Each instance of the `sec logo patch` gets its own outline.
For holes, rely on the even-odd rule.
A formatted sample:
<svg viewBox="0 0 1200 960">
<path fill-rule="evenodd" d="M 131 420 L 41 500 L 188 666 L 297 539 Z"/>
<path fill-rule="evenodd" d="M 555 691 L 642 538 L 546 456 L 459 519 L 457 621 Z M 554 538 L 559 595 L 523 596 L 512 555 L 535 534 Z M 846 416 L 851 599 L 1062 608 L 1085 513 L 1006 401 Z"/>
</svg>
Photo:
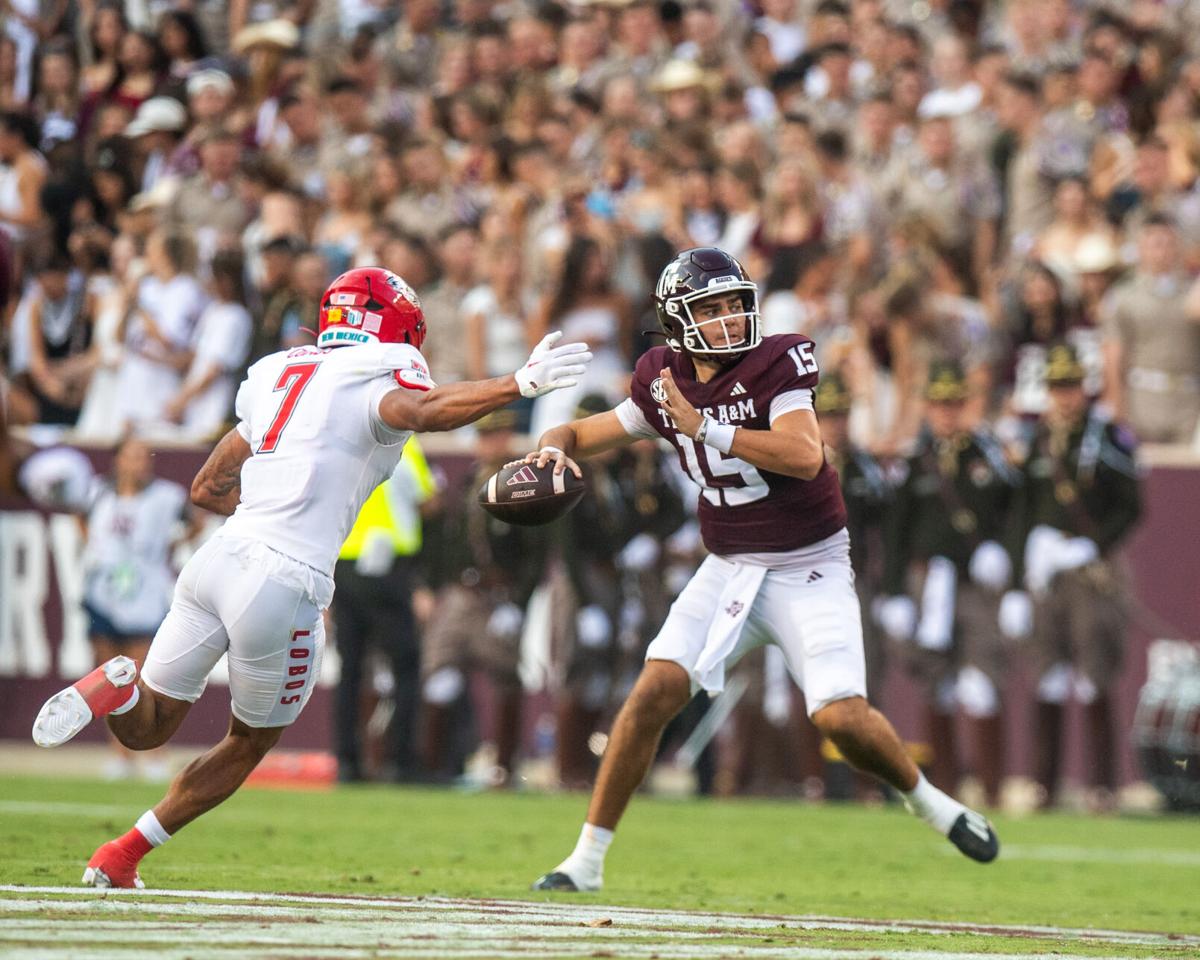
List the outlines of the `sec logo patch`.
<svg viewBox="0 0 1200 960">
<path fill-rule="evenodd" d="M 663 403 L 667 400 L 667 395 L 662 377 L 656 379 L 651 383 L 650 392 L 653 400 L 658 403 Z"/>
</svg>

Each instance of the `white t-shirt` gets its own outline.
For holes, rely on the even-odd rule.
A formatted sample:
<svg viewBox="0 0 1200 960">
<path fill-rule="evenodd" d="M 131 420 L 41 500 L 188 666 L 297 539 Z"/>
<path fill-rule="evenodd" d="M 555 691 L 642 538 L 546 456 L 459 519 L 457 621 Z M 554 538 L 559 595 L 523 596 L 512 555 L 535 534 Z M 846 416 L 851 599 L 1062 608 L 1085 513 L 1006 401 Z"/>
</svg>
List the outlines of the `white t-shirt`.
<svg viewBox="0 0 1200 960">
<path fill-rule="evenodd" d="M 144 278 L 138 288 L 138 311 L 133 314 L 125 338 L 126 350 L 118 376 L 118 394 L 121 402 L 120 421 L 137 423 L 159 420 L 167 403 L 173 398 L 181 382 L 180 373 L 166 362 L 163 348 L 147 334 L 141 311 L 151 317 L 162 335 L 175 349 L 185 349 L 191 346 L 197 323 L 207 303 L 207 297 L 195 278 L 181 274 L 164 282 L 153 276 Z"/>
<path fill-rule="evenodd" d="M 193 361 L 185 379 L 185 385 L 200 380 L 215 366 L 222 372 L 207 388 L 190 402 L 185 412 L 184 427 L 187 434 L 196 437 L 209 437 L 219 429 L 231 412 L 237 385 L 234 377 L 248 356 L 252 334 L 252 317 L 240 303 L 211 303 L 201 315 L 195 336 Z"/>
<path fill-rule="evenodd" d="M 393 472 L 410 433 L 393 431 L 379 419 L 379 405 L 385 394 L 398 387 L 423 392 L 434 388 L 424 358 L 414 347 L 402 344 L 364 344 L 333 348 L 303 347 L 271 354 L 253 365 L 238 391 L 235 405 L 239 432 L 254 451 L 241 470 L 241 501 L 219 534 L 255 540 L 326 575 L 332 575 L 337 555 L 367 496 Z"/>
<path fill-rule="evenodd" d="M 169 562 L 173 529 L 182 516 L 188 494 L 180 484 L 156 478 L 144 489 L 135 495 L 119 496 L 111 485 L 104 485 L 88 515 L 88 540 L 85 552 L 85 602 L 124 632 L 153 634 L 168 610 L 175 578 Z"/>
<path fill-rule="evenodd" d="M 523 366 L 528 356 L 528 346 L 523 318 L 503 311 L 493 290 L 489 285 L 484 284 L 474 288 L 463 299 L 460 310 L 463 316 L 480 315 L 484 318 L 486 376 L 501 376 Z"/>
</svg>

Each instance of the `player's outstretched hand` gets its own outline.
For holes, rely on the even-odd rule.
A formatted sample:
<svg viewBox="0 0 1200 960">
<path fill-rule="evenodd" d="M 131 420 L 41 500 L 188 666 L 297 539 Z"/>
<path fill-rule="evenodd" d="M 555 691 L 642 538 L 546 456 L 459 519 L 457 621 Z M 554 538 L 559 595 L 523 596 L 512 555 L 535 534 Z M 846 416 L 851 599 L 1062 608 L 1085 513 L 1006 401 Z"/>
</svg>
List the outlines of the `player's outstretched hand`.
<svg viewBox="0 0 1200 960">
<path fill-rule="evenodd" d="M 514 374 L 522 396 L 529 398 L 535 398 L 558 389 L 577 385 L 579 377 L 584 374 L 592 357 L 587 344 L 578 342 L 555 346 L 563 335 L 560 330 L 547 334 L 533 350 L 526 364 Z"/>
<path fill-rule="evenodd" d="M 675 383 L 671 371 L 665 367 L 660 373 L 665 399 L 660 402 L 661 407 L 665 410 L 675 423 L 677 430 L 689 437 L 695 437 L 703 419 L 702 415 L 686 399 Z"/>
<path fill-rule="evenodd" d="M 534 464 L 539 469 L 543 468 L 549 463 L 554 462 L 554 471 L 556 475 L 561 474 L 566 470 L 570 470 L 578 479 L 582 479 L 582 472 L 578 464 L 557 447 L 545 446 L 541 450 L 532 452 L 520 459 L 505 464 L 505 468 L 523 464 Z"/>
</svg>

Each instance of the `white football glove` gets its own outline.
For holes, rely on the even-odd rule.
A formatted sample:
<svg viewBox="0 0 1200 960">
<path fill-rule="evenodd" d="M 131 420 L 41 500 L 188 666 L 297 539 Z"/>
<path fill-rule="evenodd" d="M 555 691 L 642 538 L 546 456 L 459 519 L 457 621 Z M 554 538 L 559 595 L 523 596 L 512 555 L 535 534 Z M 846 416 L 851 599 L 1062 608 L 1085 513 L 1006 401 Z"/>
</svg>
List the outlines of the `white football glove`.
<svg viewBox="0 0 1200 960">
<path fill-rule="evenodd" d="M 987 540 L 978 545 L 971 556 L 969 564 L 969 574 L 972 581 L 978 585 L 998 592 L 1008 586 L 1011 573 L 1011 561 L 1007 552 L 1000 544 L 993 540 Z"/>
<path fill-rule="evenodd" d="M 490 616 L 485 629 L 490 638 L 500 640 L 512 640 L 518 637 L 523 629 L 524 621 L 524 610 L 512 602 L 503 602 L 496 607 Z"/>
<path fill-rule="evenodd" d="M 1065 542 L 1059 552 L 1057 565 L 1059 571 L 1068 571 L 1089 565 L 1099 558 L 1099 550 L 1097 544 L 1090 538 L 1083 536 L 1079 536 L 1070 539 Z"/>
<path fill-rule="evenodd" d="M 581 646 L 588 649 L 602 649 L 609 645 L 612 635 L 612 625 L 611 620 L 606 611 L 598 605 L 593 604 L 584 607 L 579 610 L 576 617 L 576 630 L 577 638 Z"/>
<path fill-rule="evenodd" d="M 633 537 L 621 550 L 617 555 L 616 562 L 618 568 L 629 572 L 638 573 L 646 571 L 657 562 L 660 554 L 660 548 L 657 540 L 648 533 L 640 533 Z"/>
<path fill-rule="evenodd" d="M 1002 596 L 998 611 L 998 626 L 1005 638 L 1014 641 L 1025 639 L 1032 632 L 1033 620 L 1033 605 L 1029 593 L 1023 590 L 1009 590 Z"/>
<path fill-rule="evenodd" d="M 916 603 L 909 597 L 903 594 L 879 599 L 876 609 L 876 620 L 887 636 L 895 642 L 906 642 L 911 639 L 916 627 L 917 615 Z"/>
<path fill-rule="evenodd" d="M 1025 573 L 1025 587 L 1036 594 L 1044 591 L 1060 568 L 1058 558 L 1066 539 L 1065 535 L 1057 529 L 1044 525 L 1038 525 L 1030 532 L 1026 541 L 1024 557 Z"/>
<path fill-rule="evenodd" d="M 528 398 L 535 398 L 558 389 L 576 386 L 578 382 L 577 378 L 585 373 L 592 356 L 585 343 L 570 343 L 559 346 L 553 346 L 564 336 L 560 330 L 547 335 L 533 350 L 526 364 L 514 374 L 522 396 Z"/>
</svg>

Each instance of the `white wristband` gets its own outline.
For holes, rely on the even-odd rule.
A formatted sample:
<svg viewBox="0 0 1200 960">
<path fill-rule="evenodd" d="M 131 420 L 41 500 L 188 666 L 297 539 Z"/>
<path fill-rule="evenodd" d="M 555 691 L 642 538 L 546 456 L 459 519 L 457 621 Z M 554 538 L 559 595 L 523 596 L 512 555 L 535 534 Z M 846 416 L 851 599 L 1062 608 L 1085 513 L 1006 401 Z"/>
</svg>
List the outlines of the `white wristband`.
<svg viewBox="0 0 1200 960">
<path fill-rule="evenodd" d="M 559 448 L 547 445 L 540 448 L 539 453 L 551 452 L 552 453 L 562 455 L 564 452 Z"/>
<path fill-rule="evenodd" d="M 695 437 L 696 441 L 715 449 L 727 455 L 731 450 L 737 428 L 735 425 L 722 423 L 705 416 Z"/>
</svg>

